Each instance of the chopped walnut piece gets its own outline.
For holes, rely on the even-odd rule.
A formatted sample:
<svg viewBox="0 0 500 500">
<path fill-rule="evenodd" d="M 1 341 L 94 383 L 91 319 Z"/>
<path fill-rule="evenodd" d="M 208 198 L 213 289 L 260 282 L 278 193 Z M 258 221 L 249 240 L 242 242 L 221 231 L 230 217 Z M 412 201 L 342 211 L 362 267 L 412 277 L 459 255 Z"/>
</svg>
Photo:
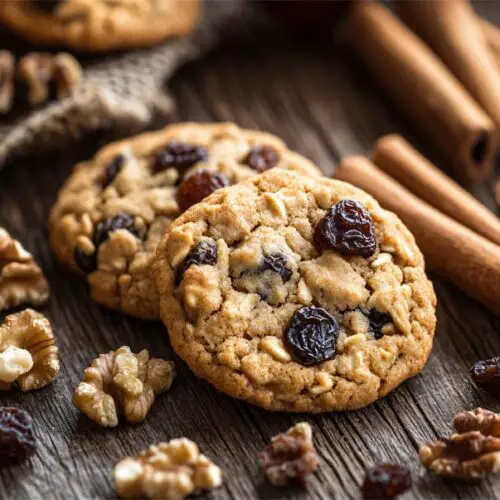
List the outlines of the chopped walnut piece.
<svg viewBox="0 0 500 500">
<path fill-rule="evenodd" d="M 21 312 L 7 316 L 4 323 L 0 327 L 0 390 L 8 390 L 15 381 L 23 392 L 43 388 L 52 382 L 58 374 L 60 367 L 58 356 L 58 352 L 50 322 L 41 314 L 29 308 Z"/>
<path fill-rule="evenodd" d="M 74 405 L 99 425 L 112 428 L 118 424 L 118 414 L 122 412 L 129 423 L 138 423 L 144 421 L 157 396 L 167 391 L 172 384 L 175 374 L 174 362 L 158 359 L 150 359 L 148 351 L 144 350 L 137 354 L 132 353 L 128 346 L 123 346 L 117 350 L 101 355 L 93 361 L 90 367 L 85 370 L 83 380 L 76 389 L 73 398 Z"/>
<path fill-rule="evenodd" d="M 32 255 L 24 249 L 20 243 L 12 238 L 3 228 L 0 228 L 0 311 L 25 304 L 40 305 L 46 302 L 49 296 L 49 286 L 40 268 L 34 260 Z"/>
<path fill-rule="evenodd" d="M 54 87 L 58 98 L 62 98 L 67 96 L 79 85 L 82 75 L 82 70 L 78 61 L 72 55 L 65 53 L 53 54 L 41 52 L 26 53 L 18 62 L 17 75 L 17 80 L 26 85 L 28 93 L 28 101 L 31 106 L 38 106 L 48 101 L 52 97 L 51 92 Z"/>
<path fill-rule="evenodd" d="M 425 467 L 444 477 L 472 480 L 478 479 L 488 474 L 495 473 L 500 470 L 500 438 L 485 436 L 478 431 L 473 431 L 452 435 L 450 439 L 443 439 L 423 445 L 419 451 L 420 460 Z"/>
<path fill-rule="evenodd" d="M 182 499 L 191 494 L 220 487 L 222 483 L 222 470 L 205 456 L 199 452 L 198 446 L 187 438 L 180 438 L 152 446 L 142 452 L 136 458 L 127 458 L 118 463 L 114 470 L 114 477 L 117 490 L 122 497 L 131 498 L 143 497 L 169 499 Z"/>
<path fill-rule="evenodd" d="M 457 414 L 454 420 L 454 426 L 458 433 L 462 433 L 472 431 L 478 431 L 485 436 L 489 436 L 500 437 L 500 414 L 481 408 L 477 408 L 470 411 L 465 411 Z"/>
<path fill-rule="evenodd" d="M 14 95 L 14 85 L 15 63 L 15 59 L 12 53 L 6 50 L 0 50 L 0 115 L 8 113 L 12 107 Z"/>
<path fill-rule="evenodd" d="M 294 480 L 304 485 L 309 477 L 318 467 L 318 459 L 313 444 L 311 426 L 305 422 L 300 422 L 291 428 L 285 433 L 275 436 L 259 456 L 259 460 L 260 466 L 270 483 L 276 486 L 283 486 Z"/>
</svg>

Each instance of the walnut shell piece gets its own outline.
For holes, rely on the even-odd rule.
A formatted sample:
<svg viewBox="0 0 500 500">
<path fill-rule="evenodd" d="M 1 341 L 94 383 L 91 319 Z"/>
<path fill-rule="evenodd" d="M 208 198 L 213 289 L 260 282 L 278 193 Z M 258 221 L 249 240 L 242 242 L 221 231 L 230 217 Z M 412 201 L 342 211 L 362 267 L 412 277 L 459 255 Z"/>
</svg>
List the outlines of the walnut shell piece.
<svg viewBox="0 0 500 500">
<path fill-rule="evenodd" d="M 129 423 L 139 423 L 144 421 L 157 396 L 167 391 L 170 387 L 175 376 L 175 367 L 173 362 L 160 359 L 150 359 L 148 351 L 144 350 L 135 355 L 127 345 L 116 350 L 99 356 L 84 372 L 83 379 L 75 391 L 73 398 L 73 404 L 90 418 L 100 425 L 106 427 L 114 427 L 118 425 L 119 414 L 123 414 Z"/>
<path fill-rule="evenodd" d="M 0 311 L 26 304 L 37 306 L 45 303 L 49 297 L 49 286 L 40 267 L 36 263 L 32 255 L 24 249 L 20 242 L 12 238 L 5 229 L 0 228 Z"/>
<path fill-rule="evenodd" d="M 7 316 L 4 323 L 0 327 L 0 390 L 9 390 L 15 381 L 23 392 L 42 388 L 50 384 L 56 377 L 60 368 L 58 352 L 53 333 L 49 320 L 41 314 L 31 309 L 27 309 L 21 312 Z"/>
<path fill-rule="evenodd" d="M 222 472 L 220 468 L 200 452 L 197 444 L 186 438 L 180 438 L 154 445 L 140 453 L 137 457 L 124 459 L 115 466 L 114 473 L 114 479 L 118 493 L 124 498 L 136 498 L 141 497 L 171 499 L 182 499 L 189 495 L 220 487 L 222 483 Z"/>
<path fill-rule="evenodd" d="M 304 485 L 309 477 L 317 468 L 319 463 L 312 439 L 312 430 L 310 424 L 305 422 L 301 422 L 290 428 L 286 433 L 280 434 L 274 437 L 259 456 L 259 462 L 263 472 L 271 484 L 278 486 L 283 486 L 293 481 L 297 481 Z"/>
<path fill-rule="evenodd" d="M 500 468 L 500 438 L 489 436 L 485 436 L 478 431 L 472 431 L 453 435 L 449 439 L 443 439 L 423 445 L 419 451 L 419 458 L 424 466 L 443 477 L 456 478 L 466 480 L 476 480 L 486 475 L 498 472 Z"/>
</svg>

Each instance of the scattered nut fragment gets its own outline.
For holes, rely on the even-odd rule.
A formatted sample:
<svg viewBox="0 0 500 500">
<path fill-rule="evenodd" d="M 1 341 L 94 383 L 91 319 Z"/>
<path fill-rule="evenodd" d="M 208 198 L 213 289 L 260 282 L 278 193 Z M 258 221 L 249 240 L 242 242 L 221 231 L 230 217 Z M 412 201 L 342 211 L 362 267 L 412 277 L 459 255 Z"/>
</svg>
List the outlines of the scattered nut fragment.
<svg viewBox="0 0 500 500">
<path fill-rule="evenodd" d="M 40 305 L 46 302 L 49 296 L 49 287 L 41 269 L 34 260 L 32 255 L 24 249 L 20 243 L 12 238 L 5 229 L 0 228 L 0 311 L 25 304 Z"/>
<path fill-rule="evenodd" d="M 500 437 L 500 414 L 481 408 L 477 408 L 470 411 L 465 411 L 457 414 L 454 420 L 454 426 L 457 432 L 462 433 L 473 431 L 477 431 L 486 436 Z"/>
<path fill-rule="evenodd" d="M 478 431 L 472 431 L 453 435 L 449 439 L 443 439 L 423 445 L 419 451 L 419 458 L 424 466 L 434 472 L 444 477 L 455 478 L 470 480 L 478 479 L 488 474 L 495 473 L 500 470 L 500 438 L 485 436 Z"/>
<path fill-rule="evenodd" d="M 15 63 L 15 59 L 12 53 L 6 50 L 0 50 L 0 115 L 8 113 L 12 107 L 14 95 L 14 83 Z"/>
<path fill-rule="evenodd" d="M 136 498 L 141 497 L 169 499 L 182 499 L 191 494 L 220 487 L 222 483 L 222 470 L 205 456 L 199 452 L 198 445 L 186 438 L 180 438 L 154 445 L 143 451 L 135 458 L 127 458 L 118 463 L 114 470 L 114 477 L 117 491 L 122 496 L 128 498 Z"/>
<path fill-rule="evenodd" d="M 29 308 L 21 312 L 7 316 L 4 323 L 0 327 L 0 390 L 9 390 L 15 381 L 23 392 L 43 388 L 52 382 L 58 374 L 60 367 L 58 352 L 50 322 L 41 314 Z"/>
<path fill-rule="evenodd" d="M 72 55 L 65 53 L 53 54 L 41 52 L 34 52 L 26 54 L 18 61 L 17 76 L 18 81 L 27 87 L 28 95 L 28 103 L 32 106 L 38 106 L 48 101 L 51 97 L 51 91 L 54 87 L 56 95 L 59 99 L 67 96 L 79 85 L 82 75 L 82 70 L 78 61 Z"/>
<path fill-rule="evenodd" d="M 307 482 L 308 477 L 318 468 L 318 459 L 313 444 L 311 426 L 305 422 L 300 422 L 291 428 L 285 433 L 280 434 L 274 437 L 271 442 L 259 455 L 259 462 L 262 470 L 271 484 L 278 486 L 283 486 L 293 481 L 297 481 L 303 485 Z"/>
<path fill-rule="evenodd" d="M 150 359 L 148 351 L 144 350 L 137 354 L 132 353 L 128 346 L 123 346 L 117 350 L 101 355 L 93 361 L 90 367 L 85 370 L 83 380 L 76 389 L 73 398 L 73 404 L 89 417 L 101 426 L 114 427 L 118 425 L 118 414 L 122 412 L 129 423 L 138 423 L 144 421 L 157 396 L 167 391 L 172 384 L 175 374 L 174 362 L 154 358 Z"/>
</svg>

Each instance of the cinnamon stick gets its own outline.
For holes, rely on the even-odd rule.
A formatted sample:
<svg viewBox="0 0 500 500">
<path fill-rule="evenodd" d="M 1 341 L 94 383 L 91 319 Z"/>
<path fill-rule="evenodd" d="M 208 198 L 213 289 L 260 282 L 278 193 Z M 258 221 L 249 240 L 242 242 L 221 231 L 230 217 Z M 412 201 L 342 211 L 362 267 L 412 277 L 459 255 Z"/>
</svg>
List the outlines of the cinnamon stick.
<svg viewBox="0 0 500 500">
<path fill-rule="evenodd" d="M 470 3 L 466 0 L 431 1 L 427 0 L 412 0 L 395 2 L 397 12 L 405 22 L 409 26 L 437 53 L 458 79 L 489 115 L 497 126 L 500 130 L 500 73 L 496 62 L 488 46 L 487 40 Z"/>
<path fill-rule="evenodd" d="M 389 135 L 377 140 L 371 157 L 375 165 L 394 178 L 419 197 L 423 199 L 436 208 L 500 246 L 500 219 L 458 184 L 438 169 L 409 144 L 404 138 L 398 135 Z"/>
<path fill-rule="evenodd" d="M 336 173 L 336 178 L 353 184 L 372 194 L 379 201 L 383 207 L 395 211 L 412 232 L 430 267 L 447 278 L 458 287 L 496 313 L 500 313 L 500 247 L 494 244 L 456 221 L 445 215 L 417 197 L 396 181 L 376 167 L 364 157 L 349 157 L 342 162 Z"/>
<path fill-rule="evenodd" d="M 429 47 L 392 14 L 388 9 L 371 0 L 351 3 L 347 21 L 351 42 L 358 56 L 391 97 L 408 116 L 416 122 L 431 140 L 435 140 L 448 155 L 461 179 L 468 182 L 482 180 L 490 174 L 497 145 L 496 129 L 494 123 Z"/>
</svg>

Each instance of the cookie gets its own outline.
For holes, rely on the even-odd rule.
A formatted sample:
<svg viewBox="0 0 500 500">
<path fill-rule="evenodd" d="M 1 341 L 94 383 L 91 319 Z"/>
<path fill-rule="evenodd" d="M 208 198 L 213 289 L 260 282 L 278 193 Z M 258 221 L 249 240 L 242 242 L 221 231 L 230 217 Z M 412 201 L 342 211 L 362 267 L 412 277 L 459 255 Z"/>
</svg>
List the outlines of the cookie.
<svg viewBox="0 0 500 500">
<path fill-rule="evenodd" d="M 158 248 L 154 271 L 160 297 L 160 315 L 168 330 L 173 348 L 199 377 L 203 377 L 221 391 L 270 410 L 308 412 L 356 409 L 370 404 L 422 369 L 430 353 L 436 323 L 435 310 L 436 300 L 432 285 L 425 274 L 423 258 L 412 235 L 395 214 L 385 210 L 369 195 L 349 184 L 330 179 L 309 177 L 280 169 L 273 169 L 243 183 L 220 190 L 189 209 L 171 224 Z"/>
<path fill-rule="evenodd" d="M 0 23 L 32 42 L 54 45 L 59 45 L 83 52 L 102 52 L 152 46 L 172 37 L 186 35 L 193 30 L 198 21 L 200 12 L 199 0 L 18 0 L 0 2 Z"/>
<path fill-rule="evenodd" d="M 319 170 L 308 160 L 288 150 L 282 141 L 267 133 L 240 129 L 234 124 L 206 124 L 184 123 L 108 145 L 90 161 L 79 164 L 60 191 L 58 199 L 50 215 L 49 228 L 51 245 L 59 260 L 69 267 L 86 275 L 93 298 L 104 305 L 144 319 L 159 319 L 158 298 L 151 268 L 156 247 L 169 225 L 180 213 L 180 207 L 187 208 L 218 188 L 256 176 L 261 171 L 278 165 L 313 175 L 319 175 Z"/>
</svg>

